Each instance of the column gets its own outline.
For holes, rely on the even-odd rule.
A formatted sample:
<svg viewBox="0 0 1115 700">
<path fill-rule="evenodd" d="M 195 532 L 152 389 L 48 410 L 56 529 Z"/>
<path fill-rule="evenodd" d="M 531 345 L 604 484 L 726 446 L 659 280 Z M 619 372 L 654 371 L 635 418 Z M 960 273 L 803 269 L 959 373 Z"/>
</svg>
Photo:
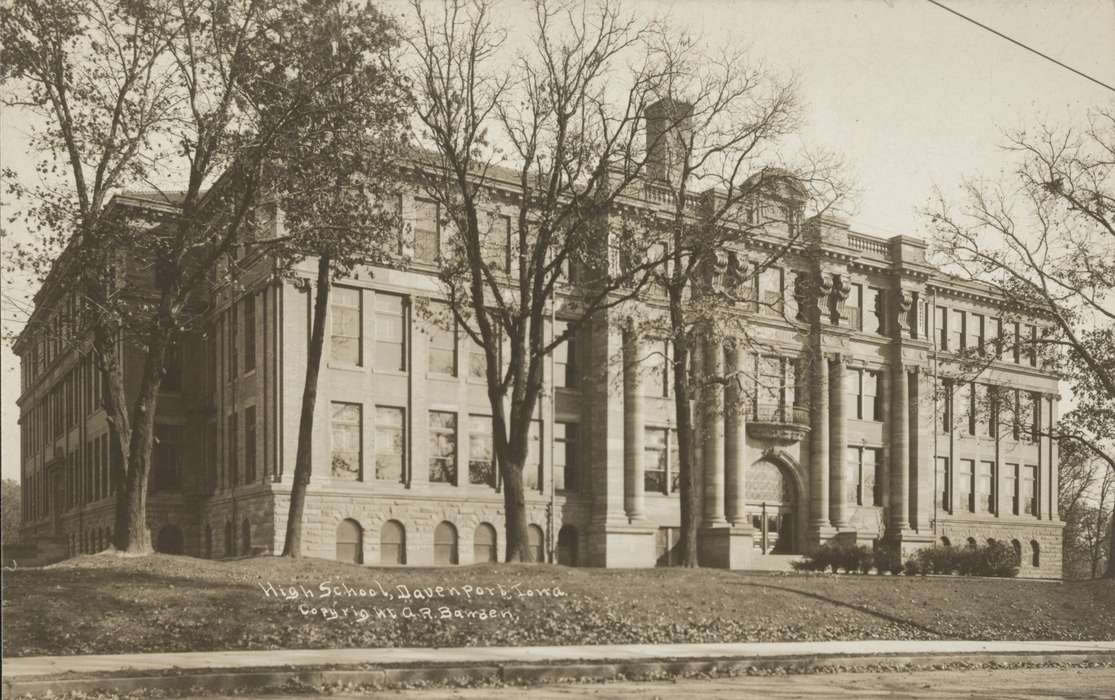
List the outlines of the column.
<svg viewBox="0 0 1115 700">
<path fill-rule="evenodd" d="M 811 420 L 810 443 L 810 484 L 811 528 L 816 529 L 828 528 L 829 524 L 829 476 L 828 453 L 829 448 L 828 431 L 828 374 L 827 361 L 819 349 L 813 357 L 812 368 L 813 379 L 810 394 L 810 416 Z"/>
<path fill-rule="evenodd" d="M 737 526 L 750 526 L 746 515 L 746 495 L 745 472 L 747 464 L 746 449 L 746 393 L 742 390 L 744 353 L 739 349 L 738 344 L 733 344 L 726 352 L 726 371 L 734 376 L 730 378 L 725 393 L 725 417 L 724 421 L 725 443 L 725 514 L 731 524 Z"/>
<path fill-rule="evenodd" d="M 723 401 L 724 387 L 720 381 L 724 375 L 723 347 L 720 341 L 706 336 L 701 344 L 704 353 L 705 389 L 702 393 L 703 418 L 702 423 L 703 503 L 704 527 L 726 526 L 724 505 L 725 487 L 724 480 L 725 458 L 725 437 Z"/>
<path fill-rule="evenodd" d="M 1056 522 L 1059 518 L 1058 505 L 1058 499 L 1056 495 L 1056 490 L 1059 483 L 1059 455 L 1058 440 L 1050 440 L 1050 482 L 1053 487 L 1054 493 L 1050 501 L 1049 519 Z M 1052 395 L 1050 401 L 1050 433 L 1057 424 L 1059 417 L 1059 395 Z"/>
<path fill-rule="evenodd" d="M 891 453 L 889 519 L 895 535 L 908 528 L 909 450 L 909 413 L 908 380 L 906 369 L 900 359 L 892 367 L 892 400 L 889 426 Z"/>
<path fill-rule="evenodd" d="M 623 426 L 624 440 L 623 456 L 624 466 L 624 499 L 626 514 L 630 521 L 644 518 L 644 496 L 643 457 L 644 447 L 643 402 L 640 367 L 640 344 L 634 327 L 629 323 L 623 330 L 623 366 L 624 412 Z"/>
<path fill-rule="evenodd" d="M 829 361 L 829 417 L 830 445 L 829 449 L 831 522 L 834 527 L 842 530 L 849 528 L 847 496 L 848 473 L 846 463 L 847 443 L 845 431 L 845 369 L 843 357 L 838 355 Z"/>
</svg>

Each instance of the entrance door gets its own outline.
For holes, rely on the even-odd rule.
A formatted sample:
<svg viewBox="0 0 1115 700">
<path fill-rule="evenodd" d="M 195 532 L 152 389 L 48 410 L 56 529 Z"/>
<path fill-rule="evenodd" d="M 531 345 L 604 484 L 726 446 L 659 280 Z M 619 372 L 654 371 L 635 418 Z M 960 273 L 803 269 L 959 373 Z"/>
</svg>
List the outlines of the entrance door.
<svg viewBox="0 0 1115 700">
<path fill-rule="evenodd" d="M 754 547 L 765 553 L 792 553 L 796 551 L 796 539 L 795 524 L 797 516 L 797 498 L 793 480 L 779 464 L 766 460 L 759 460 L 748 469 L 746 476 L 747 511 L 754 531 L 753 537 Z"/>
</svg>

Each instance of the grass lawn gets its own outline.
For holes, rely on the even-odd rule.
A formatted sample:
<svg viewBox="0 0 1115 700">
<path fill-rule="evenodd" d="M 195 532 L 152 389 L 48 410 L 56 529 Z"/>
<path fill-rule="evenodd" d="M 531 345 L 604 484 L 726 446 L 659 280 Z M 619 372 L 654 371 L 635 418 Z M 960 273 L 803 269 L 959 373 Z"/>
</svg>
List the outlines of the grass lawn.
<svg viewBox="0 0 1115 700">
<path fill-rule="evenodd" d="M 3 572 L 3 656 L 232 649 L 777 641 L 847 639 L 1115 639 L 1115 581 L 1049 582 L 877 576 L 744 574 L 717 570 L 604 570 L 535 565 L 485 565 L 443 568 L 374 568 L 313 559 L 296 562 L 270 557 L 222 562 L 162 555 L 131 559 L 102 555 L 81 557 L 47 568 Z M 293 600 L 265 596 L 261 583 L 308 589 L 317 595 Z M 429 600 L 401 599 L 399 586 L 412 590 L 442 585 L 444 597 Z M 353 588 L 358 595 L 321 598 L 321 583 Z M 300 604 L 309 610 L 333 607 L 341 617 L 330 620 L 300 611 Z M 528 590 L 556 588 L 565 595 L 520 597 Z M 359 597 L 360 589 L 390 592 L 394 597 Z M 486 620 L 475 616 L 481 610 L 497 612 Z"/>
</svg>

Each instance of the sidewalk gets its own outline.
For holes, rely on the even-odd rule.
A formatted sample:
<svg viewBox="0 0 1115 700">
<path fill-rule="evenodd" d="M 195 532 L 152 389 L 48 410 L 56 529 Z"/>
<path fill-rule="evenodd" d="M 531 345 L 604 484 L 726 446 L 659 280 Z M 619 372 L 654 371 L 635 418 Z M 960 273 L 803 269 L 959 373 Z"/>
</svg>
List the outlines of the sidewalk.
<svg viewBox="0 0 1115 700">
<path fill-rule="evenodd" d="M 295 678 L 304 682 L 328 682 L 335 679 L 373 684 L 404 682 L 411 679 L 496 678 L 505 681 L 535 682 L 578 677 L 611 677 L 667 670 L 674 673 L 777 666 L 799 669 L 838 665 L 894 664 L 1028 661 L 1046 663 L 1059 660 L 1115 662 L 1115 641 L 991 641 L 933 640 L 925 641 L 850 641 L 708 644 L 589 645 L 583 646 L 348 649 L 197 652 L 7 658 L 2 665 L 5 691 L 39 693 L 110 687 L 120 690 L 143 687 L 196 687 L 221 688 L 278 685 Z M 363 667 L 359 669 L 322 670 L 324 666 Z"/>
</svg>

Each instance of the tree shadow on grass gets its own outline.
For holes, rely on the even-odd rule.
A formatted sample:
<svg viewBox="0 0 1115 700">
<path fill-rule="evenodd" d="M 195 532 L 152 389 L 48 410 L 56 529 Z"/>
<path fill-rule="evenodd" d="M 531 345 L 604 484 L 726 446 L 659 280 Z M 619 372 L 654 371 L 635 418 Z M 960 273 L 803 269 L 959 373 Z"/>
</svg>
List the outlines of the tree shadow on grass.
<svg viewBox="0 0 1115 700">
<path fill-rule="evenodd" d="M 850 603 L 807 591 L 775 585 L 746 582 L 740 581 L 737 585 L 746 587 L 771 590 L 794 594 L 852 610 L 892 623 L 910 627 L 943 639 L 949 639 L 953 636 L 929 626 L 859 604 Z"/>
</svg>

